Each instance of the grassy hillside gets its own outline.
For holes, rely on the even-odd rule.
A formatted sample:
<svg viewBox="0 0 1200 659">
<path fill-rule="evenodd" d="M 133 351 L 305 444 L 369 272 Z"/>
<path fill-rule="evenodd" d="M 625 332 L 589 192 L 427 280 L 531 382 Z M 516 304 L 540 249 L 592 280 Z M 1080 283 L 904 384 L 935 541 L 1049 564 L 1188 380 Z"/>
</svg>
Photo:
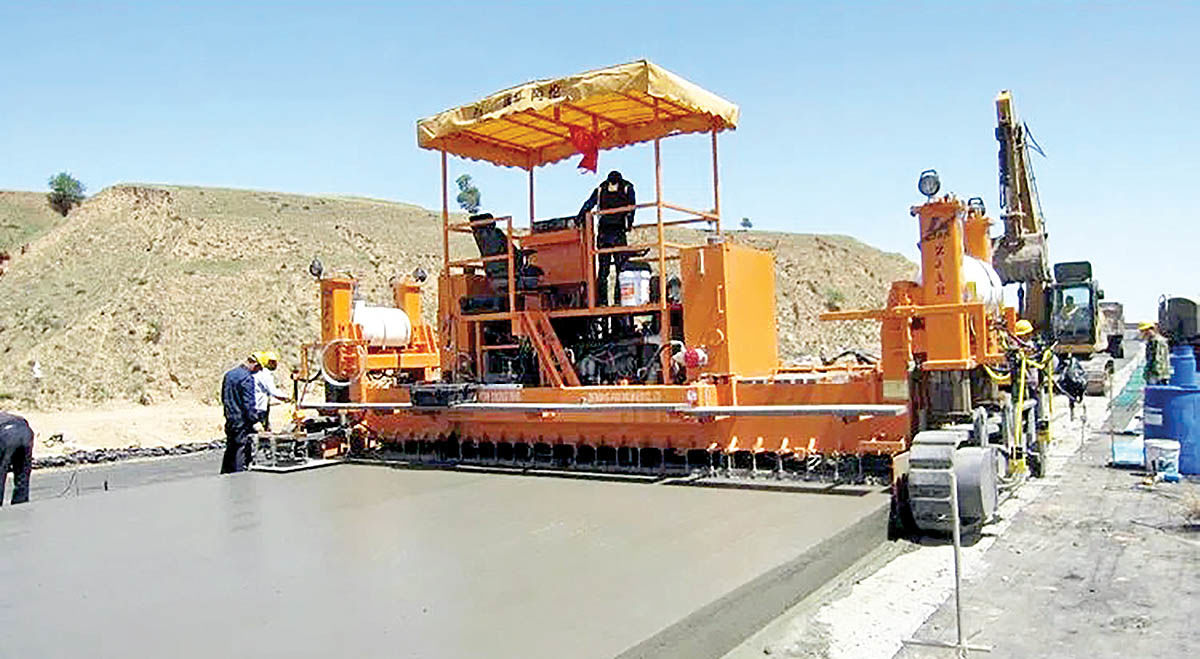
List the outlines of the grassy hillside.
<svg viewBox="0 0 1200 659">
<path fill-rule="evenodd" d="M 65 219 L 49 207 L 45 193 L 0 190 L 0 252 L 6 251 L 19 253 L 20 248 L 62 223 Z"/>
<path fill-rule="evenodd" d="M 0 278 L 0 402 L 7 399 L 25 407 L 70 408 L 119 399 L 148 403 L 179 397 L 214 400 L 221 372 L 252 350 L 271 348 L 284 354 L 284 370 L 295 362 L 296 346 L 317 336 L 316 288 L 306 266 L 317 255 L 327 268 L 359 275 L 367 299 L 380 304 L 388 299 L 387 279 L 420 265 L 433 274 L 440 268 L 440 227 L 438 214 L 412 205 L 355 198 L 322 198 L 254 191 L 152 185 L 118 185 L 99 192 L 59 223 L 40 215 L 30 193 L 0 193 L 0 218 L 11 217 L 43 232 Z M 781 347 L 786 359 L 851 347 L 877 352 L 877 328 L 871 323 L 816 323 L 816 315 L 835 297 L 845 308 L 881 305 L 890 281 L 912 274 L 914 266 L 898 255 L 884 254 L 847 237 L 737 231 L 732 238 L 776 252 Z M 468 236 L 458 236 L 451 249 L 456 257 L 475 254 Z M 434 285 L 427 285 L 427 315 L 435 311 Z M 31 376 L 35 360 L 44 374 L 39 382 Z"/>
</svg>

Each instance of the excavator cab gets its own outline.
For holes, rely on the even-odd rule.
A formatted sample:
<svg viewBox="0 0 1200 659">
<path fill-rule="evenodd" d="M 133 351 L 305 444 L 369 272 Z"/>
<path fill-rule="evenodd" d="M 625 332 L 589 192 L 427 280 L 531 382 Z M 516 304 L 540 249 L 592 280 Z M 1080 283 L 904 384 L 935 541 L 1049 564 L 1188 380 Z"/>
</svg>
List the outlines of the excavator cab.
<svg viewBox="0 0 1200 659">
<path fill-rule="evenodd" d="M 1071 352 L 1076 352 L 1070 348 L 1090 352 L 1098 349 L 1102 351 L 1108 346 L 1100 346 L 1100 302 L 1104 297 L 1092 275 L 1091 263 L 1086 261 L 1056 263 L 1054 267 L 1055 281 L 1049 292 L 1051 313 L 1050 326 L 1052 339 L 1061 347 Z"/>
</svg>

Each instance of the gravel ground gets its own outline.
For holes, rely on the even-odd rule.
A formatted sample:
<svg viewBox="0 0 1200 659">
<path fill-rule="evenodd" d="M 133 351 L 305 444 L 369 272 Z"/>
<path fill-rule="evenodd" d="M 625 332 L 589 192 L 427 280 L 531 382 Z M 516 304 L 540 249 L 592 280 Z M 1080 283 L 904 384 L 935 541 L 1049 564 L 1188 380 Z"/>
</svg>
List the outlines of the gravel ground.
<svg viewBox="0 0 1200 659">
<path fill-rule="evenodd" d="M 969 643 L 993 647 L 990 657 L 1079 657 L 1194 656 L 1196 615 L 1200 612 L 1200 524 L 1186 518 L 1186 508 L 1200 497 L 1200 487 L 1193 483 L 1144 485 L 1144 473 L 1109 467 L 1108 434 L 1094 432 L 1075 458 L 1047 483 L 1045 494 L 1028 506 L 984 557 L 984 570 L 963 587 L 964 622 Z M 948 640 L 955 638 L 953 600 L 943 603 L 915 634 L 918 638 Z M 914 647 L 897 653 L 898 659 L 947 657 L 949 651 Z"/>
<path fill-rule="evenodd" d="M 887 659 L 902 651 L 902 640 L 914 637 L 953 641 L 953 629 L 931 627 L 945 614 L 953 591 L 952 549 L 945 541 L 895 542 L 849 572 L 822 593 L 816 593 L 728 655 L 728 659 L 769 656 L 871 659 Z M 999 520 L 985 528 L 985 532 L 963 549 L 963 570 L 968 587 L 963 601 L 990 608 L 995 599 L 990 582 L 996 580 L 1019 603 L 1026 588 L 1018 588 L 1019 583 L 1038 589 L 1040 581 L 1020 579 L 1004 562 L 1014 557 L 1029 571 L 1030 556 L 1041 555 L 1037 543 L 1030 543 L 1030 534 L 1037 535 L 1045 530 L 1028 531 L 1037 515 L 1025 509 L 1061 501 L 1063 490 L 1076 493 L 1081 509 L 1064 509 L 1064 514 L 1083 514 L 1097 495 L 1094 475 L 1083 479 L 1075 472 L 1082 456 L 1099 450 L 1107 461 L 1108 442 L 1087 441 L 1088 452 L 1079 453 L 1085 436 L 1093 436 L 1104 425 L 1109 400 L 1088 397 L 1086 426 L 1083 413 L 1070 420 L 1064 400 L 1056 399 L 1055 440 L 1048 463 L 1048 478 L 1028 481 L 999 507 Z M 1054 607 L 1074 605 L 1063 601 L 1041 610 L 1023 609 L 1028 623 L 1043 621 Z M 1135 360 L 1126 362 L 1117 375 L 1116 386 L 1121 387 L 1138 364 Z M 968 609 L 966 617 L 972 633 L 977 633 L 982 623 L 979 610 Z M 999 656 L 1071 656 L 1034 651 Z M 947 656 L 948 650 L 931 650 L 926 654 L 906 654 L 902 656 Z M 1111 475 L 1129 481 L 1130 473 L 1114 471 Z M 1068 536 L 1074 533 L 1069 524 L 1059 530 Z M 1020 636 L 1028 632 L 1014 630 L 1010 633 Z M 974 643 L 990 642 L 972 638 Z"/>
</svg>

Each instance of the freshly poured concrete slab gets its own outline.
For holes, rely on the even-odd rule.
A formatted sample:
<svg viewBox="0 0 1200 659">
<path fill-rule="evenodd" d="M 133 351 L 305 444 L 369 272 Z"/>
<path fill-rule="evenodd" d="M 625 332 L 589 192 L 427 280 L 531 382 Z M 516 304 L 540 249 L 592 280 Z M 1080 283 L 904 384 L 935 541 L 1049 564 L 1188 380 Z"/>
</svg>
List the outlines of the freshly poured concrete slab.
<svg viewBox="0 0 1200 659">
<path fill-rule="evenodd" d="M 90 497 L 0 508 L 0 653 L 5 656 L 180 657 L 245 656 L 535 657 L 718 656 L 882 540 L 888 500 L 882 492 L 853 496 L 735 490 L 346 465 L 287 475 L 252 473 L 158 484 Z"/>
</svg>

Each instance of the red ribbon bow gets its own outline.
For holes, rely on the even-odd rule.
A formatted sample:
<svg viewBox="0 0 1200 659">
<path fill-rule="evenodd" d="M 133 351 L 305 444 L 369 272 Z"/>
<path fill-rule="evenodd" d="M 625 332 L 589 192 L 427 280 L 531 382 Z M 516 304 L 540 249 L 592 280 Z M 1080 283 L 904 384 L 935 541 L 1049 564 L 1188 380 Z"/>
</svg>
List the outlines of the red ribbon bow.
<svg viewBox="0 0 1200 659">
<path fill-rule="evenodd" d="M 569 133 L 573 146 L 584 155 L 578 164 L 578 168 L 588 170 L 593 173 L 597 173 L 598 161 L 598 151 L 599 135 L 578 126 L 572 126 Z"/>
</svg>

